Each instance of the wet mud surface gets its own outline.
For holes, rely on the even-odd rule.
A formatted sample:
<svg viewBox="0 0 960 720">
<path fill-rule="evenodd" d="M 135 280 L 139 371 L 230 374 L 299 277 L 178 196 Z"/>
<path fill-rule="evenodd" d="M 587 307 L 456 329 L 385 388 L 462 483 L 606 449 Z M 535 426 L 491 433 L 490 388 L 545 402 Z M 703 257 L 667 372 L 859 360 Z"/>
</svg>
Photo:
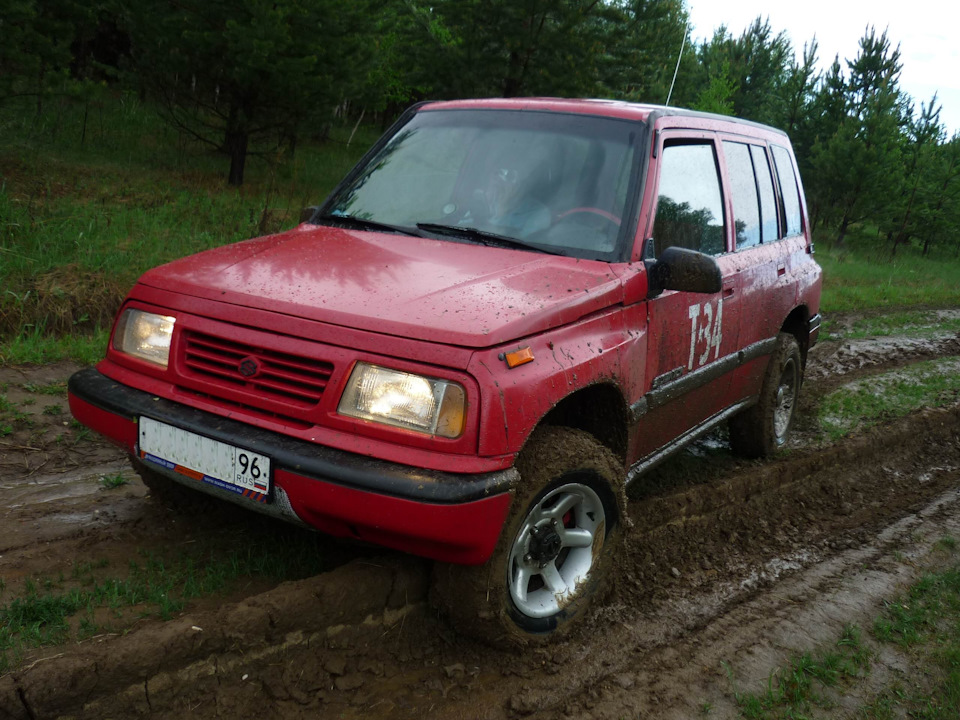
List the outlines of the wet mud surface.
<svg viewBox="0 0 960 720">
<path fill-rule="evenodd" d="M 78 717 L 386 718 L 698 718 L 709 703 L 712 717 L 737 717 L 733 689 L 759 686 L 788 653 L 811 648 L 838 636 L 846 624 L 870 625 L 884 600 L 914 578 L 918 559 L 943 535 L 960 535 L 960 406 L 923 410 L 834 444 L 809 445 L 801 432 L 789 451 L 769 462 L 741 461 L 717 452 L 710 463 L 673 461 L 631 486 L 625 551 L 606 602 L 592 610 L 571 637 L 550 648 L 491 649 L 452 629 L 427 602 L 430 563 L 398 554 L 373 553 L 328 542 L 337 567 L 311 578 L 274 587 L 255 583 L 232 595 L 193 602 L 172 620 L 140 619 L 114 633 L 32 653 L 20 667 L 0 678 L 0 718 Z M 112 490 L 101 480 L 128 471 L 120 452 L 65 425 L 56 413 L 39 410 L 0 442 L 0 572 L 9 594 L 30 578 L 53 574 L 85 558 L 103 557 L 120 566 L 144 546 L 215 542 L 238 533 L 270 533 L 273 525 L 233 510 L 201 517 L 178 514 L 152 497 L 137 479 Z M 930 358 L 960 355 L 957 334 L 823 342 L 810 356 L 801 412 L 814 412 L 818 398 L 847 382 Z M 0 370 L 8 394 L 24 383 L 61 383 L 73 368 Z"/>
</svg>

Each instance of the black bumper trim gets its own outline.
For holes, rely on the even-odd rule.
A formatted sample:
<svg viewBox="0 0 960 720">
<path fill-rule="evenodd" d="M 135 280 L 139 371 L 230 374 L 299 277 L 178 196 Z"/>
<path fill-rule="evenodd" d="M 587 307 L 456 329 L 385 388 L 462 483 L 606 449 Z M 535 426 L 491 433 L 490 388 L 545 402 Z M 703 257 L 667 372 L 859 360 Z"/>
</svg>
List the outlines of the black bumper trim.
<svg viewBox="0 0 960 720">
<path fill-rule="evenodd" d="M 416 501 L 443 504 L 458 504 L 478 500 L 510 490 L 519 476 L 515 468 L 484 474 L 460 474 L 422 469 L 372 458 L 300 440 L 161 398 L 111 380 L 92 367 L 76 372 L 69 380 L 68 391 L 79 399 L 105 411 L 132 420 L 143 415 L 222 442 L 240 446 L 271 457 L 275 468 L 289 471 L 299 475 L 362 490 Z"/>
<path fill-rule="evenodd" d="M 809 322 L 809 332 L 808 349 L 814 346 L 818 341 L 821 328 L 821 321 L 822 323 L 821 315 L 818 313 L 810 317 Z"/>
</svg>

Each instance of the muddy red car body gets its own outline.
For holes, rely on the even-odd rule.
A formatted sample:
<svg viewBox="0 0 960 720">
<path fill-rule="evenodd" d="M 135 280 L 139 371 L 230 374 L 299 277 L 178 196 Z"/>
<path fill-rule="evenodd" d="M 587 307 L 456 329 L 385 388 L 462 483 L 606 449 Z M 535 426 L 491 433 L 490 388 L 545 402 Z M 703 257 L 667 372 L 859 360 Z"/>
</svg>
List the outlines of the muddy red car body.
<svg viewBox="0 0 960 720">
<path fill-rule="evenodd" d="M 821 271 L 813 259 L 804 199 L 789 141 L 782 132 L 751 123 L 686 111 L 615 102 L 530 99 L 428 103 L 411 109 L 365 157 L 310 220 L 280 234 L 216 249 L 146 272 L 124 303 L 105 360 L 71 378 L 70 406 L 77 419 L 126 448 L 140 469 L 323 530 L 454 563 L 481 565 L 502 546 L 508 568 L 503 612 L 526 632 L 548 632 L 561 624 L 588 573 L 598 574 L 597 549 L 622 514 L 622 486 L 685 444 L 729 419 L 735 448 L 754 456 L 777 449 L 789 429 L 807 350 L 818 338 Z M 556 428 L 568 429 L 605 458 L 597 466 L 562 468 L 524 498 L 523 454 Z M 590 553 L 568 574 L 562 568 L 586 543 Z"/>
</svg>

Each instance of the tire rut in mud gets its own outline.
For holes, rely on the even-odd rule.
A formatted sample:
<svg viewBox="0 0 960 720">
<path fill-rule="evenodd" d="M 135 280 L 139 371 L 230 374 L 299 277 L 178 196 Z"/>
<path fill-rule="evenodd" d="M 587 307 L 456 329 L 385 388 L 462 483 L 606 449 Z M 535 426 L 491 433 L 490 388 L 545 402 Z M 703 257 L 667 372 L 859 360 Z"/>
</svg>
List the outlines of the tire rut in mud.
<svg viewBox="0 0 960 720">
<path fill-rule="evenodd" d="M 684 658 L 670 656 L 669 647 L 692 639 L 718 617 L 762 593 L 781 579 L 851 547 L 870 543 L 882 529 L 957 484 L 960 462 L 960 408 L 922 412 L 822 452 L 796 453 L 768 464 L 748 463 L 709 483 L 651 495 L 631 505 L 634 525 L 613 596 L 567 641 L 558 646 L 511 654 L 490 650 L 451 633 L 420 601 L 392 623 L 386 619 L 302 636 L 217 655 L 215 664 L 162 675 L 163 693 L 150 694 L 150 713 L 171 718 L 192 707 L 204 717 L 228 710 L 237 717 L 309 717 L 326 712 L 341 717 L 394 718 L 419 716 L 428 707 L 436 717 L 585 717 L 613 692 L 629 707 L 638 672 L 654 654 L 665 672 L 682 667 Z M 144 711 L 144 685 L 115 687 L 79 714 L 84 717 Z M 256 697 L 256 713 L 242 708 Z"/>
<path fill-rule="evenodd" d="M 882 530 L 957 484 L 960 477 L 960 408 L 923 411 L 821 450 L 795 450 L 766 464 L 726 460 L 702 476 L 674 479 L 634 492 L 629 514 L 634 523 L 612 595 L 566 643 L 510 654 L 492 650 L 454 633 L 427 608 L 423 587 L 407 584 L 402 605 L 352 624 L 330 626 L 310 632 L 280 632 L 258 636 L 231 629 L 232 646 L 212 643 L 206 656 L 138 678 L 99 676 L 95 688 L 58 705 L 52 696 L 43 710 L 85 717 L 149 712 L 156 717 L 230 715 L 240 718 L 339 716 L 347 718 L 462 717 L 618 717 L 671 700 L 670 676 L 682 674 L 691 650 L 724 616 L 758 598 L 783 580 L 859 546 L 871 544 Z M 805 413 L 830 389 L 858 377 L 932 357 L 959 353 L 960 340 L 949 338 L 881 358 L 875 363 L 824 363 L 821 358 L 847 357 L 827 343 L 810 360 L 811 378 L 804 386 Z M 132 639 L 129 652 L 154 653 L 144 634 L 143 645 Z M 8 685 L 30 687 L 23 672 L 7 678 Z M 97 652 L 110 653 L 110 642 L 84 658 L 96 665 Z M 232 604 L 240 615 L 257 597 Z M 400 569 L 403 558 L 392 556 L 380 561 Z M 351 589 L 332 581 L 348 599 Z M 650 683 L 650 666 L 656 667 L 656 682 Z M 303 586 L 295 582 L 290 589 L 295 595 Z M 363 585 L 355 592 L 376 592 Z"/>
<path fill-rule="evenodd" d="M 740 469 L 716 482 L 654 496 L 633 504 L 631 511 L 635 524 L 615 597 L 583 629 L 579 639 L 553 650 L 549 661 L 555 668 L 577 668 L 537 688 L 529 687 L 510 697 L 508 706 L 519 713 L 545 717 L 579 716 L 588 712 L 601 686 L 633 685 L 634 669 L 646 666 L 648 654 L 693 636 L 729 609 L 761 593 L 784 577 L 849 548 L 870 543 L 883 528 L 957 484 L 960 473 L 960 407 L 947 411 L 926 411 L 823 452 L 800 455 Z M 558 698 L 555 687 L 563 686 L 567 692 Z"/>
</svg>

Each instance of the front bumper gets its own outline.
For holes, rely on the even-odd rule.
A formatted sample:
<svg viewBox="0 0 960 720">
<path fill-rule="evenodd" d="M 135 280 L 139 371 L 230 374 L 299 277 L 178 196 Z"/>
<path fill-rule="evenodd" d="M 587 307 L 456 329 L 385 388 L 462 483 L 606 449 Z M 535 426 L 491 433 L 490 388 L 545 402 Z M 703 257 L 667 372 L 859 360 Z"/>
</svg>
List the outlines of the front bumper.
<svg viewBox="0 0 960 720">
<path fill-rule="evenodd" d="M 109 379 L 92 367 L 73 374 L 68 386 L 71 411 L 76 419 L 138 457 L 138 419 L 145 416 L 230 445 L 239 446 L 272 458 L 275 494 L 269 504 L 256 503 L 151 464 L 151 469 L 181 483 L 257 510 L 303 523 L 332 535 L 354 538 L 446 562 L 477 564 L 485 562 L 494 549 L 507 513 L 518 474 L 515 469 L 470 476 L 422 469 L 375 459 L 299 440 L 157 397 Z"/>
</svg>

